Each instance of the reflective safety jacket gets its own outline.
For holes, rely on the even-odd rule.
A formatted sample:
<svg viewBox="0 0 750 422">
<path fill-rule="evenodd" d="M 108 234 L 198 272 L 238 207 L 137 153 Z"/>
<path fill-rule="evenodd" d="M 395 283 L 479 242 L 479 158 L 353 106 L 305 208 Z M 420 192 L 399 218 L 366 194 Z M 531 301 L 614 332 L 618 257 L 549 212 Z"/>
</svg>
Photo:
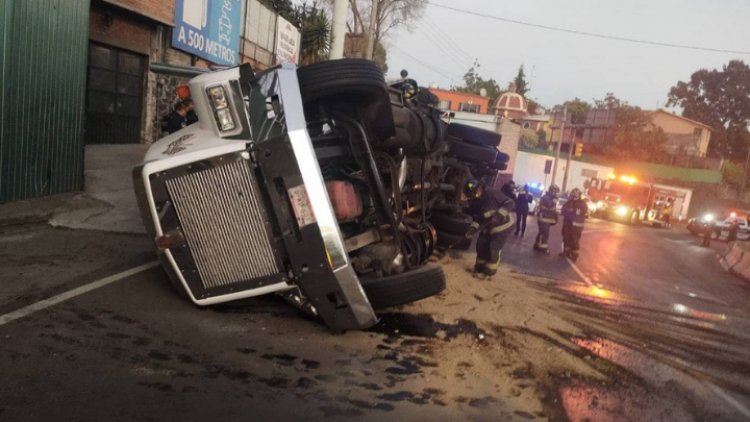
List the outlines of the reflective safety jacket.
<svg viewBox="0 0 750 422">
<path fill-rule="evenodd" d="M 475 221 L 471 224 L 476 228 L 482 227 L 483 231 L 487 231 L 491 235 L 505 231 L 515 226 L 516 219 L 515 210 L 515 202 L 510 198 L 499 190 L 493 189 L 489 189 L 480 197 L 479 213 L 475 217 Z"/>
<path fill-rule="evenodd" d="M 557 203 L 556 199 L 550 194 L 544 194 L 540 200 L 539 211 L 539 221 L 545 223 L 553 225 L 557 223 L 558 215 L 556 207 Z"/>
<path fill-rule="evenodd" d="M 580 199 L 569 199 L 563 206 L 561 212 L 564 219 L 564 225 L 570 225 L 583 228 L 588 208 L 586 202 Z"/>
</svg>

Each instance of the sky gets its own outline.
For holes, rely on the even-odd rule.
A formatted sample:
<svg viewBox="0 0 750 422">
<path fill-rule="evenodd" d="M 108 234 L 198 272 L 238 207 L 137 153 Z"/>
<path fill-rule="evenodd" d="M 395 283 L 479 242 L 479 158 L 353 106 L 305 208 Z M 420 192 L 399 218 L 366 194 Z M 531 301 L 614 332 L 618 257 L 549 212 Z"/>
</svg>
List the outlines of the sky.
<svg viewBox="0 0 750 422">
<path fill-rule="evenodd" d="M 669 89 L 679 81 L 688 81 L 693 71 L 720 68 L 734 58 L 750 63 L 750 1 L 746 0 L 463 0 L 429 0 L 422 18 L 405 28 L 394 30 L 387 38 L 389 78 L 397 78 L 401 69 L 407 69 L 410 77 L 416 79 L 420 85 L 444 88 L 462 84 L 462 77 L 476 58 L 480 64 L 479 73 L 484 79 L 494 78 L 504 90 L 523 63 L 530 90 L 526 95 L 544 106 L 550 107 L 576 97 L 589 101 L 602 98 L 609 92 L 632 105 L 653 109 L 665 106 Z M 641 44 L 593 37 L 527 26 L 491 19 L 487 15 L 541 25 L 631 39 L 734 51 L 738 53 L 714 52 Z M 481 14 L 476 16 L 442 8 L 438 4 Z"/>
</svg>

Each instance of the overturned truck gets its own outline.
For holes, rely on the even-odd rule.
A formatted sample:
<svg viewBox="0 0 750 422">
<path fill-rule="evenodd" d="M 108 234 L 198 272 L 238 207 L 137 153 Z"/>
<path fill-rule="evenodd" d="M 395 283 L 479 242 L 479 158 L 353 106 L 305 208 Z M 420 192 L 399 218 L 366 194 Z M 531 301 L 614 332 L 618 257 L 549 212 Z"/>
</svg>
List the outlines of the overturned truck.
<svg viewBox="0 0 750 422">
<path fill-rule="evenodd" d="M 277 293 L 301 310 L 318 317 L 332 330 L 364 329 L 378 322 L 374 309 L 404 304 L 437 294 L 445 288 L 445 275 L 439 266 L 427 261 L 435 248 L 459 245 L 472 218 L 463 212 L 466 205 L 464 186 L 471 181 L 489 182 L 507 163 L 507 156 L 496 151 L 501 137 L 496 133 L 442 121 L 433 96 L 410 79 L 388 86 L 380 69 L 369 60 L 343 59 L 299 67 L 284 65 L 254 74 L 248 65 L 199 75 L 188 83 L 199 121 L 152 144 L 143 162 L 134 169 L 134 185 L 145 226 L 154 239 L 157 252 L 175 288 L 197 305 L 209 305 L 266 294 Z"/>
</svg>

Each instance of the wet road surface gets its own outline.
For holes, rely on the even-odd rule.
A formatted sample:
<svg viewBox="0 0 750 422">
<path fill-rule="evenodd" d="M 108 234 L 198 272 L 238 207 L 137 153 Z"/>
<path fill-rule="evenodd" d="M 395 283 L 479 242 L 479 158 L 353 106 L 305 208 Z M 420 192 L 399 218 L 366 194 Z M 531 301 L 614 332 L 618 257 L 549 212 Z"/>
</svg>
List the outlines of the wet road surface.
<svg viewBox="0 0 750 422">
<path fill-rule="evenodd" d="M 563 289 L 603 305 L 602 309 L 581 315 L 577 322 L 589 333 L 588 338 L 573 339 L 577 345 L 622 367 L 653 384 L 673 383 L 701 398 L 702 402 L 696 403 L 696 412 L 710 410 L 728 420 L 750 420 L 750 284 L 724 271 L 717 256 L 725 250 L 727 244 L 715 241 L 710 248 L 701 247 L 699 239 L 680 227 L 661 229 L 648 226 L 630 226 L 596 219 L 588 220 L 581 242 L 581 255 L 575 264 L 557 256 L 561 249 L 560 226 L 553 228 L 550 255 L 541 255 L 531 252 L 536 230 L 536 220 L 531 220 L 525 237 L 512 237 L 503 252 L 503 261 L 517 271 L 571 281 Z M 579 404 L 589 402 L 596 389 L 565 387 L 562 394 L 571 419 L 602 416 Z M 634 410 L 628 417 L 640 417 L 641 413 Z"/>
<path fill-rule="evenodd" d="M 750 420 L 749 285 L 723 272 L 715 256 L 724 246 L 716 242 L 713 249 L 697 248 L 698 240 L 680 232 L 591 221 L 582 239 L 583 253 L 575 268 L 554 254 L 540 257 L 530 250 L 536 230 L 532 221 L 525 239 L 510 239 L 503 258 L 514 270 L 553 278 L 516 277 L 507 271 L 497 281 L 477 281 L 468 274 L 472 253 L 442 260 L 449 286 L 442 295 L 381 314 L 382 323 L 371 330 L 332 335 L 319 322 L 305 317 L 276 297 L 265 297 L 198 309 L 175 294 L 161 268 L 152 268 L 5 323 L 1 317 L 55 295 L 79 289 L 119 271 L 154 261 L 149 243 L 144 238 L 95 232 L 55 230 L 45 226 L 0 233 L 0 350 L 0 420 L 300 420 L 564 420 L 731 420 Z M 552 245 L 559 245 L 559 227 L 553 231 Z"/>
</svg>

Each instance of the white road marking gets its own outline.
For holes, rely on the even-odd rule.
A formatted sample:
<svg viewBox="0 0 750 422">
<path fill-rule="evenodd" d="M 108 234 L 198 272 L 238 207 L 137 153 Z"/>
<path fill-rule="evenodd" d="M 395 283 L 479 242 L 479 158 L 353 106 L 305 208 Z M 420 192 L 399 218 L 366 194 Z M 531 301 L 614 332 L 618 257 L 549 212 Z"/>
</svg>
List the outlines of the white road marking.
<svg viewBox="0 0 750 422">
<path fill-rule="evenodd" d="M 714 393 L 725 401 L 747 418 L 750 418 L 750 410 L 746 406 L 739 402 L 734 398 L 717 386 L 710 382 L 706 382 L 705 385 L 709 387 Z"/>
<path fill-rule="evenodd" d="M 591 233 L 608 232 L 621 231 L 621 229 L 619 228 L 603 228 L 601 229 L 597 228 L 595 229 L 586 229 L 581 233 L 584 234 Z"/>
<path fill-rule="evenodd" d="M 0 316 L 0 326 L 12 321 L 19 319 L 62 302 L 83 294 L 105 286 L 114 282 L 131 276 L 159 265 L 159 261 L 153 261 L 104 278 L 79 287 L 49 298 L 40 301 Z"/>
<path fill-rule="evenodd" d="M 587 285 L 591 286 L 595 285 L 594 284 L 577 266 L 571 259 L 566 257 L 567 262 L 568 262 L 573 269 L 578 275 Z"/>
</svg>

